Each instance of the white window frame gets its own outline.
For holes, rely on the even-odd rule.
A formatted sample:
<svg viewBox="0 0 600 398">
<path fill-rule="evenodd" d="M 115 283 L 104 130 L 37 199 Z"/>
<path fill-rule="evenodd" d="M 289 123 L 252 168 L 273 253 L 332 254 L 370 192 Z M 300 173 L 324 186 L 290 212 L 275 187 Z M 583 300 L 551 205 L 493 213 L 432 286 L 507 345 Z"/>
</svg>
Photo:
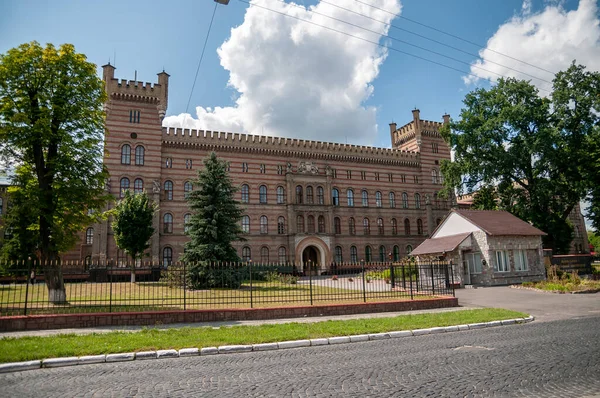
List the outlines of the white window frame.
<svg viewBox="0 0 600 398">
<path fill-rule="evenodd" d="M 509 272 L 510 270 L 510 263 L 509 252 L 506 250 L 497 250 L 495 253 L 495 264 L 494 271 L 497 272 Z"/>
<path fill-rule="evenodd" d="M 483 266 L 482 261 L 482 257 L 480 252 L 473 252 L 475 253 L 470 253 L 468 256 L 469 272 L 472 274 L 481 274 Z M 476 259 L 476 255 L 479 259 L 477 263 Z"/>
<path fill-rule="evenodd" d="M 514 249 L 513 254 L 515 265 L 515 271 L 528 271 L 529 269 L 528 265 L 527 252 L 525 249 L 518 249 L 520 250 L 515 250 Z"/>
</svg>

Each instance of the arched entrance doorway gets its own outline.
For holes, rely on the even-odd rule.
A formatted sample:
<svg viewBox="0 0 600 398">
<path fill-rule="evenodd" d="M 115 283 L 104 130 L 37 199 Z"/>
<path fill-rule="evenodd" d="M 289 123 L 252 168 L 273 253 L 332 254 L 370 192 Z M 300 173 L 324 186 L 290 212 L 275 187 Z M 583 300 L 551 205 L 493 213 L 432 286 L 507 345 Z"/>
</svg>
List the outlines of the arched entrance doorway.
<svg viewBox="0 0 600 398">
<path fill-rule="evenodd" d="M 313 274 L 320 268 L 321 258 L 319 251 L 317 247 L 311 245 L 306 247 L 302 252 L 302 261 L 304 274 L 308 274 L 308 272 L 312 272 Z"/>
</svg>

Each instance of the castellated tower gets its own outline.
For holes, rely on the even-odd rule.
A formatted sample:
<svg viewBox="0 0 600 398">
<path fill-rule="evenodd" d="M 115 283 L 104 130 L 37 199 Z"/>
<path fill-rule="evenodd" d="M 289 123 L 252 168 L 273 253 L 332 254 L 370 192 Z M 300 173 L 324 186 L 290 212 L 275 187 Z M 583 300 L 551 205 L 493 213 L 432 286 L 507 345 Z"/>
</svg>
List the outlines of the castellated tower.
<svg viewBox="0 0 600 398">
<path fill-rule="evenodd" d="M 128 188 L 136 192 L 146 191 L 158 204 L 160 196 L 162 120 L 165 116 L 168 103 L 168 87 L 169 75 L 164 71 L 158 74 L 158 82 L 153 84 L 114 78 L 114 73 L 116 68 L 109 64 L 103 66 L 103 78 L 108 99 L 105 104 L 106 120 L 105 152 L 104 163 L 110 174 L 108 189 L 115 198 L 119 198 L 122 188 Z M 116 252 L 124 261 L 124 256 L 117 250 L 108 221 L 95 226 L 90 255 L 93 262 L 111 261 L 116 265 L 119 259 L 113 258 Z M 159 261 L 159 215 L 157 214 L 153 223 L 156 231 L 152 241 L 150 257 L 146 257 L 144 261 Z M 88 257 L 83 252 L 81 258 Z"/>
<path fill-rule="evenodd" d="M 449 204 L 447 200 L 438 199 L 437 192 L 442 189 L 443 178 L 440 171 L 440 161 L 444 159 L 451 160 L 450 148 L 439 133 L 440 128 L 445 124 L 449 123 L 450 118 L 448 114 L 443 115 L 443 122 L 428 121 L 420 119 L 420 109 L 412 110 L 413 120 L 400 128 L 394 123 L 390 123 L 390 132 L 392 147 L 399 150 L 419 153 L 420 165 L 420 181 L 414 181 L 423 187 L 426 197 L 426 204 L 431 206 L 432 211 L 428 211 L 427 217 L 429 226 L 435 226 L 440 215 L 438 210 L 447 211 Z"/>
</svg>

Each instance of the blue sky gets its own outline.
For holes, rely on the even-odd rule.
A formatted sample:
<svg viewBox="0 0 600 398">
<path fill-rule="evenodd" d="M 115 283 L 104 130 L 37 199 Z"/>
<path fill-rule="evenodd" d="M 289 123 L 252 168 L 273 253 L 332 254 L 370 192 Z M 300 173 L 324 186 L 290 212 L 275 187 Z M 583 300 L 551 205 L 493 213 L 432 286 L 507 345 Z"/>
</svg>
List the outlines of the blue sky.
<svg viewBox="0 0 600 398">
<path fill-rule="evenodd" d="M 249 15 L 249 5 L 238 0 L 231 0 L 229 6 L 218 6 L 204 57 L 186 118 L 178 116 L 185 112 L 200 54 L 214 6 L 213 0 L 165 1 L 138 0 L 93 2 L 70 0 L 40 1 L 24 0 L 0 2 L 0 52 L 32 40 L 52 44 L 72 43 L 93 62 L 99 66 L 111 60 L 117 66 L 116 77 L 132 79 L 136 70 L 139 80 L 154 82 L 163 68 L 171 75 L 168 122 L 224 131 L 260 133 L 389 147 L 389 123 L 394 121 L 401 125 L 410 121 L 412 108 L 419 107 L 423 119 L 440 120 L 445 112 L 458 116 L 465 93 L 477 86 L 489 84 L 484 80 L 466 83 L 463 74 L 391 50 L 385 56 L 376 46 L 255 7 L 255 14 Z M 597 3 L 590 0 L 554 1 L 404 0 L 361 0 L 388 10 L 401 9 L 401 15 L 483 45 L 494 45 L 494 49 L 509 52 L 516 58 L 556 71 L 562 69 L 575 57 L 592 69 L 600 68 Z M 371 8 L 372 16 L 390 21 L 393 25 L 452 45 L 474 54 L 483 50 L 483 68 L 505 75 L 516 74 L 491 63 L 491 54 L 482 49 Z M 476 58 L 392 28 L 389 35 L 472 64 Z M 385 38 L 364 33 L 369 39 L 467 71 L 470 67 Z M 381 31 L 385 26 L 324 4 L 318 4 L 319 12 Z M 316 16 L 276 0 L 252 0 L 259 5 L 308 19 Z M 553 76 L 504 57 L 502 63 L 547 79 Z M 363 12 L 370 10 L 355 0 L 328 0 L 336 4 Z M 318 21 L 348 32 L 358 32 L 354 28 L 326 19 Z M 316 6 L 319 0 L 296 0 L 301 6 Z M 228 39 L 230 44 L 220 53 L 216 52 Z M 196 115 L 196 106 L 202 107 L 204 114 Z M 232 29 L 236 26 L 239 34 L 232 39 Z M 472 70 L 482 78 L 487 72 Z"/>
</svg>

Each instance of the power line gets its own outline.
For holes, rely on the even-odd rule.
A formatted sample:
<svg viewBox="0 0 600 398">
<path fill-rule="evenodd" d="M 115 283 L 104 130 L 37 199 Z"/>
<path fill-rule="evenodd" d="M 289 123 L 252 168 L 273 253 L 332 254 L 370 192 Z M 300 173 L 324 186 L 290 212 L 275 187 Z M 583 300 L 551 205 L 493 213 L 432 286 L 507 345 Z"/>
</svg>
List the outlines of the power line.
<svg viewBox="0 0 600 398">
<path fill-rule="evenodd" d="M 479 55 L 466 51 L 462 49 L 440 41 L 431 38 L 412 31 L 407 29 L 402 28 L 396 25 L 382 21 L 372 17 L 347 8 L 338 5 L 324 0 L 320 0 L 320 2 L 346 11 L 362 17 L 367 18 L 390 27 L 410 34 L 424 39 L 447 47 L 465 54 L 483 60 Z M 550 83 L 550 82 L 530 74 L 502 64 L 491 60 L 485 60 L 488 62 L 508 69 L 539 80 Z"/>
<path fill-rule="evenodd" d="M 530 66 L 554 75 L 556 73 L 519 59 L 503 53 L 486 47 L 486 46 L 473 42 L 469 40 L 447 32 L 434 27 L 406 17 L 394 13 L 379 7 L 370 4 L 360 0 L 354 0 L 357 2 L 375 9 L 382 11 L 399 18 L 441 33 L 480 48 L 485 48 L 489 51 L 503 56 Z"/>
<path fill-rule="evenodd" d="M 334 17 L 309 9 L 305 9 L 303 6 L 292 3 L 286 3 L 285 0 L 275 0 L 287 5 L 301 8 L 309 12 L 358 28 L 368 32 L 376 34 L 381 36 L 404 44 L 430 53 L 437 55 L 462 64 L 502 77 L 508 77 L 502 74 L 461 60 L 430 49 L 399 39 L 395 37 L 384 34 L 361 26 L 338 18 Z M 549 84 L 553 84 L 551 82 L 523 72 L 517 71 L 531 77 Z M 384 24 L 389 25 L 388 23 L 382 22 Z"/>
<path fill-rule="evenodd" d="M 187 114 L 197 79 L 199 71 L 203 58 L 213 22 L 217 7 L 219 3 L 215 1 L 215 4 L 212 15 L 204 43 L 201 54 L 198 64 L 193 83 L 186 107 L 186 114 Z"/>
<path fill-rule="evenodd" d="M 307 23 L 338 33 L 372 44 L 376 46 L 407 55 L 418 59 L 444 67 L 476 78 L 480 78 L 495 83 L 492 79 L 478 76 L 474 74 L 448 65 L 423 57 L 404 51 L 370 40 L 329 27 L 291 15 L 253 3 L 251 3 L 245 0 L 237 0 L 240 2 L 272 12 Z M 549 92 L 551 91 L 541 88 L 538 89 Z"/>
</svg>

